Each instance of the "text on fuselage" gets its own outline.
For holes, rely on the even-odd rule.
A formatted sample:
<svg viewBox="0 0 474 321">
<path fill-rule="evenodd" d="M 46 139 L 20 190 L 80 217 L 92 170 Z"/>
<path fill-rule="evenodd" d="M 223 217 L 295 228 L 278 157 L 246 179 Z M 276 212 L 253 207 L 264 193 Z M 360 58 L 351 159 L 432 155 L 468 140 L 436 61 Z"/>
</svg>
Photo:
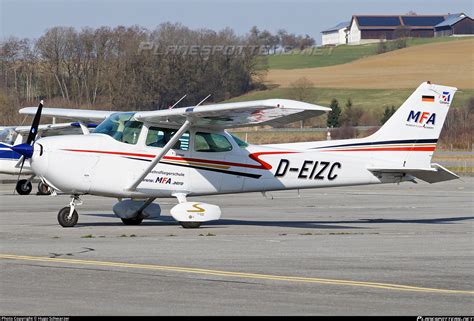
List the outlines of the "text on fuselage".
<svg viewBox="0 0 474 321">
<path fill-rule="evenodd" d="M 283 177 L 289 173 L 293 172 L 296 173 L 298 179 L 308 179 L 323 180 L 327 178 L 328 180 L 332 180 L 336 179 L 338 175 L 336 171 L 342 167 L 341 163 L 337 162 L 318 161 L 308 160 L 304 160 L 301 166 L 295 167 L 291 167 L 289 159 L 281 159 L 278 165 L 277 169 L 275 173 L 275 177 Z"/>
</svg>

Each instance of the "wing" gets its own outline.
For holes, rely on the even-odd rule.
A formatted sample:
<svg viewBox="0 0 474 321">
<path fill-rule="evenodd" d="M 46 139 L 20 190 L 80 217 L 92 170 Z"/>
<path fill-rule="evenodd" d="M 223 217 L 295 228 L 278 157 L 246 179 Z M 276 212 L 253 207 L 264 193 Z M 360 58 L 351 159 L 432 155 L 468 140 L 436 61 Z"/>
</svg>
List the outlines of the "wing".
<svg viewBox="0 0 474 321">
<path fill-rule="evenodd" d="M 75 109 L 53 108 L 43 108 L 42 112 L 42 116 L 46 116 L 72 120 L 79 121 L 97 122 L 101 122 L 110 115 L 115 112 L 111 111 L 91 110 Z M 26 107 L 19 110 L 20 114 L 32 115 L 36 114 L 37 107 Z"/>
<path fill-rule="evenodd" d="M 194 107 L 188 107 L 164 110 L 137 112 L 134 117 L 138 120 L 156 124 L 165 124 L 182 125 L 186 119 L 190 119 L 193 126 L 198 127 L 214 128 L 218 129 L 244 127 L 260 125 L 269 125 L 273 126 L 282 125 L 320 115 L 331 110 L 330 108 L 297 101 L 282 99 L 269 99 L 267 100 L 260 100 L 243 102 L 216 104 Z"/>
<path fill-rule="evenodd" d="M 52 134 L 70 134 L 80 132 L 80 127 L 79 123 L 59 123 L 57 124 L 47 124 L 39 125 L 38 129 L 38 133 L 42 135 L 47 134 L 45 133 Z M 28 134 L 30 130 L 30 126 L 19 126 L 11 128 L 20 134 Z M 92 128 L 96 126 L 95 124 L 86 124 L 87 127 Z"/>
</svg>

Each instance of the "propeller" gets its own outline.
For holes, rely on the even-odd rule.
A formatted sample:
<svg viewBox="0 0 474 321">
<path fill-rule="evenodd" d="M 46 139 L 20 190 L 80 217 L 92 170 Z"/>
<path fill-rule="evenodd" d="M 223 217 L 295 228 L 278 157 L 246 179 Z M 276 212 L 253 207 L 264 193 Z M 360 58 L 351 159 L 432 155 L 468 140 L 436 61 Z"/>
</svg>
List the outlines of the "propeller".
<svg viewBox="0 0 474 321">
<path fill-rule="evenodd" d="M 19 173 L 17 179 L 17 185 L 20 178 L 24 164 L 27 159 L 32 157 L 34 150 L 32 146 L 37 135 L 39 125 L 43 106 L 43 100 L 41 100 L 38 106 L 37 111 L 35 115 L 28 135 L 26 143 L 19 144 L 11 147 L 11 149 L 21 155 L 22 155 L 22 159 Z"/>
</svg>

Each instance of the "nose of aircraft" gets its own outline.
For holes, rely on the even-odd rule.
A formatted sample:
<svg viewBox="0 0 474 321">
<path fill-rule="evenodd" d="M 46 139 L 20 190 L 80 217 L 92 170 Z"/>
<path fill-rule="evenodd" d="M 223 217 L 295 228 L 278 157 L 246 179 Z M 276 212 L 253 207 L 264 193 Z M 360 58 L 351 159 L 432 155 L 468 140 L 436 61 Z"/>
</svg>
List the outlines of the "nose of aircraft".
<svg viewBox="0 0 474 321">
<path fill-rule="evenodd" d="M 32 155 L 30 159 L 30 163 L 31 167 L 35 173 L 37 175 L 44 178 L 44 175 L 46 175 L 48 170 L 48 163 L 49 165 L 48 156 L 49 156 L 47 151 L 48 145 L 44 138 L 39 141 L 33 145 L 32 150 Z"/>
</svg>

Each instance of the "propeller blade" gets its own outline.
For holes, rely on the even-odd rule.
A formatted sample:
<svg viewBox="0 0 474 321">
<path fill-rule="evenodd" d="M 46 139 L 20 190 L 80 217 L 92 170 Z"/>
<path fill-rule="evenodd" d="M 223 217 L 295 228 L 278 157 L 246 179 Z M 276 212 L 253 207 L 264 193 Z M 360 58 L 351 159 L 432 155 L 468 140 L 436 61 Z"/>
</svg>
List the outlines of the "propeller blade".
<svg viewBox="0 0 474 321">
<path fill-rule="evenodd" d="M 38 106 L 38 108 L 33 120 L 27 139 L 26 143 L 17 145 L 10 148 L 21 155 L 22 155 L 20 170 L 17 179 L 17 184 L 19 182 L 23 167 L 25 162 L 27 158 L 31 158 L 33 153 L 33 149 L 32 144 L 36 137 L 40 122 L 43 105 L 43 100 L 41 100 Z"/>
<path fill-rule="evenodd" d="M 27 139 L 26 144 L 31 145 L 31 143 L 35 140 L 37 133 L 40 121 L 43 105 L 43 100 L 41 100 L 38 107 L 37 111 L 33 120 L 32 126 L 31 126 L 29 134 Z"/>
</svg>

